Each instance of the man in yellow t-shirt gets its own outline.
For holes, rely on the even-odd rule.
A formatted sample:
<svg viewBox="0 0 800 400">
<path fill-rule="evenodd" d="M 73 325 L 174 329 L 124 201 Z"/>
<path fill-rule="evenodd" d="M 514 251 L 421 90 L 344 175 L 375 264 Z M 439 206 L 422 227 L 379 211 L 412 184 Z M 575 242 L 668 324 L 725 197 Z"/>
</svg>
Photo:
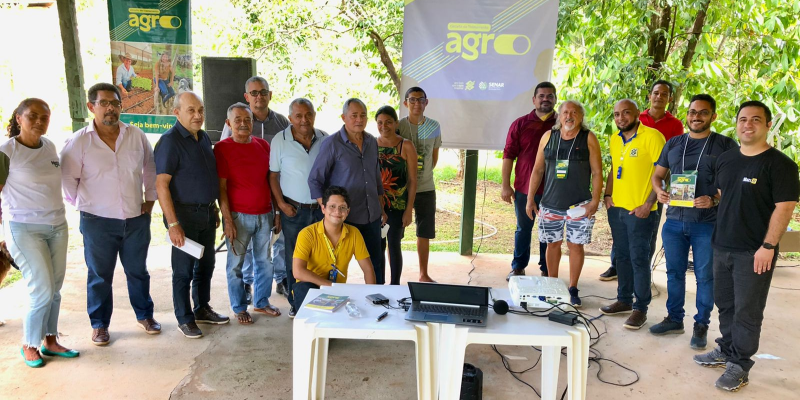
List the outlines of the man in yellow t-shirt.
<svg viewBox="0 0 800 400">
<path fill-rule="evenodd" d="M 618 290 L 617 301 L 599 310 L 607 315 L 633 312 L 623 326 L 629 329 L 638 330 L 645 324 L 647 309 L 651 299 L 649 259 L 651 234 L 657 223 L 656 216 L 656 196 L 652 189 L 650 182 L 665 141 L 664 136 L 657 130 L 640 123 L 638 107 L 634 101 L 627 99 L 617 102 L 614 108 L 615 123 L 620 132 L 610 138 L 610 151 L 612 166 L 608 176 L 604 199 L 612 232 L 618 277 Z"/>
<path fill-rule="evenodd" d="M 302 305 L 309 289 L 330 286 L 333 282 L 342 283 L 346 282 L 349 262 L 354 256 L 362 270 L 366 284 L 373 284 L 377 281 L 364 240 L 358 229 L 344 223 L 350 209 L 350 199 L 346 190 L 338 186 L 330 186 L 323 192 L 322 205 L 323 220 L 304 228 L 298 235 L 293 255 L 292 273 L 298 282 L 291 286 L 296 305 Z"/>
</svg>

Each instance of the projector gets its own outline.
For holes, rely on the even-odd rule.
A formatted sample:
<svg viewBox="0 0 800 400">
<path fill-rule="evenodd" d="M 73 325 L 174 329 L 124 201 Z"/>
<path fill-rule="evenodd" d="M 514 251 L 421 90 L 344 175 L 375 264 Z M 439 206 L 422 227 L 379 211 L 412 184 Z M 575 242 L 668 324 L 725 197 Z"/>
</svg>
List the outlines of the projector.
<svg viewBox="0 0 800 400">
<path fill-rule="evenodd" d="M 520 306 L 521 302 L 526 302 L 528 308 L 549 308 L 558 303 L 569 303 L 569 293 L 566 284 L 558 278 L 543 277 L 537 276 L 512 276 L 509 280 L 509 288 L 511 299 L 516 306 Z"/>
</svg>

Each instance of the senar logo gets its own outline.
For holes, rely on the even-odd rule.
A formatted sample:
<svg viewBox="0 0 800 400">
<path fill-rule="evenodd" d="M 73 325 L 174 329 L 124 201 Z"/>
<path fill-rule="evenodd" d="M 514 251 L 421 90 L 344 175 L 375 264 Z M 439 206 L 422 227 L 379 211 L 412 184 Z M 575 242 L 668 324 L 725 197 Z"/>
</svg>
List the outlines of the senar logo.
<svg viewBox="0 0 800 400">
<path fill-rule="evenodd" d="M 152 28 L 176 29 L 181 28 L 182 22 L 180 18 L 176 16 L 164 15 L 160 15 L 160 10 L 156 9 L 134 8 L 129 8 L 129 26 L 133 27 L 145 32 L 149 32 Z"/>
<path fill-rule="evenodd" d="M 491 29 L 491 24 L 463 23 L 449 23 L 447 28 L 451 31 L 447 34 L 448 41 L 444 49 L 449 53 L 460 53 L 462 58 L 469 61 L 473 61 L 477 59 L 480 54 L 487 54 L 490 42 L 495 53 L 502 55 L 523 55 L 529 52 L 531 47 L 530 39 L 526 36 L 513 34 L 505 34 L 497 35 L 490 33 Z M 460 32 L 469 32 L 462 35 Z M 524 48 L 521 52 L 516 50 Z M 520 46 L 515 48 L 515 44 Z"/>
<path fill-rule="evenodd" d="M 755 185 L 757 182 L 757 178 L 750 178 L 744 177 L 743 180 L 744 183 L 750 183 Z"/>
</svg>

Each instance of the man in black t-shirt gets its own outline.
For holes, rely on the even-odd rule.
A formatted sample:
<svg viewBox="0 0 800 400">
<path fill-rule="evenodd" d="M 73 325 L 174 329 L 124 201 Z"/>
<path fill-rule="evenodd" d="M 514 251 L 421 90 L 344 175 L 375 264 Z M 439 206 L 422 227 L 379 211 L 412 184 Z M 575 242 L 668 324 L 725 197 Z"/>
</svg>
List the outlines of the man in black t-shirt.
<svg viewBox="0 0 800 400">
<path fill-rule="evenodd" d="M 720 156 L 717 161 L 715 185 L 721 195 L 716 224 L 712 239 L 713 250 L 714 296 L 719 312 L 721 338 L 716 339 L 718 346 L 709 353 L 695 356 L 694 360 L 700 365 L 712 367 L 726 367 L 726 372 L 715 382 L 718 388 L 735 392 L 748 383 L 749 371 L 754 363 L 751 358 L 758 350 L 763 314 L 778 252 L 777 245 L 786 229 L 800 195 L 800 178 L 797 164 L 767 143 L 767 134 L 772 124 L 770 110 L 761 102 L 749 101 L 742 104 L 737 112 L 736 131 L 741 143 L 741 150 L 731 150 Z"/>
<path fill-rule="evenodd" d="M 666 260 L 668 298 L 666 303 L 668 315 L 663 321 L 650 327 L 650 333 L 657 335 L 684 333 L 686 275 L 690 245 L 693 250 L 693 256 L 697 286 L 695 321 L 690 346 L 694 349 L 705 349 L 707 344 L 707 332 L 714 301 L 711 239 L 716 219 L 719 195 L 714 183 L 715 166 L 720 155 L 738 146 L 735 140 L 711 131 L 711 126 L 716 117 L 716 102 L 710 95 L 700 94 L 692 97 L 686 119 L 689 133 L 669 139 L 663 149 L 651 182 L 660 202 L 669 205 L 667 209 L 667 219 L 661 231 Z M 672 196 L 661 187 L 669 172 L 676 183 L 670 186 L 676 194 Z M 695 184 L 682 188 L 678 182 L 685 179 L 690 180 L 694 174 Z"/>
</svg>

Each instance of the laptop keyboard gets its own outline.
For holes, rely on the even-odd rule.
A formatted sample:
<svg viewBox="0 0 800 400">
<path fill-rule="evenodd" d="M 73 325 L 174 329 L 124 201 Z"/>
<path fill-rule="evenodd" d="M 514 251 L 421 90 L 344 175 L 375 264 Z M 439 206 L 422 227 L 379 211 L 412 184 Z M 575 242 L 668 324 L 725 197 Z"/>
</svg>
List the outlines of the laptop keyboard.
<svg viewBox="0 0 800 400">
<path fill-rule="evenodd" d="M 480 308 L 462 307 L 441 305 L 427 304 L 419 304 L 415 309 L 416 311 L 434 313 L 451 314 L 455 315 L 478 316 L 482 316 Z"/>
</svg>

